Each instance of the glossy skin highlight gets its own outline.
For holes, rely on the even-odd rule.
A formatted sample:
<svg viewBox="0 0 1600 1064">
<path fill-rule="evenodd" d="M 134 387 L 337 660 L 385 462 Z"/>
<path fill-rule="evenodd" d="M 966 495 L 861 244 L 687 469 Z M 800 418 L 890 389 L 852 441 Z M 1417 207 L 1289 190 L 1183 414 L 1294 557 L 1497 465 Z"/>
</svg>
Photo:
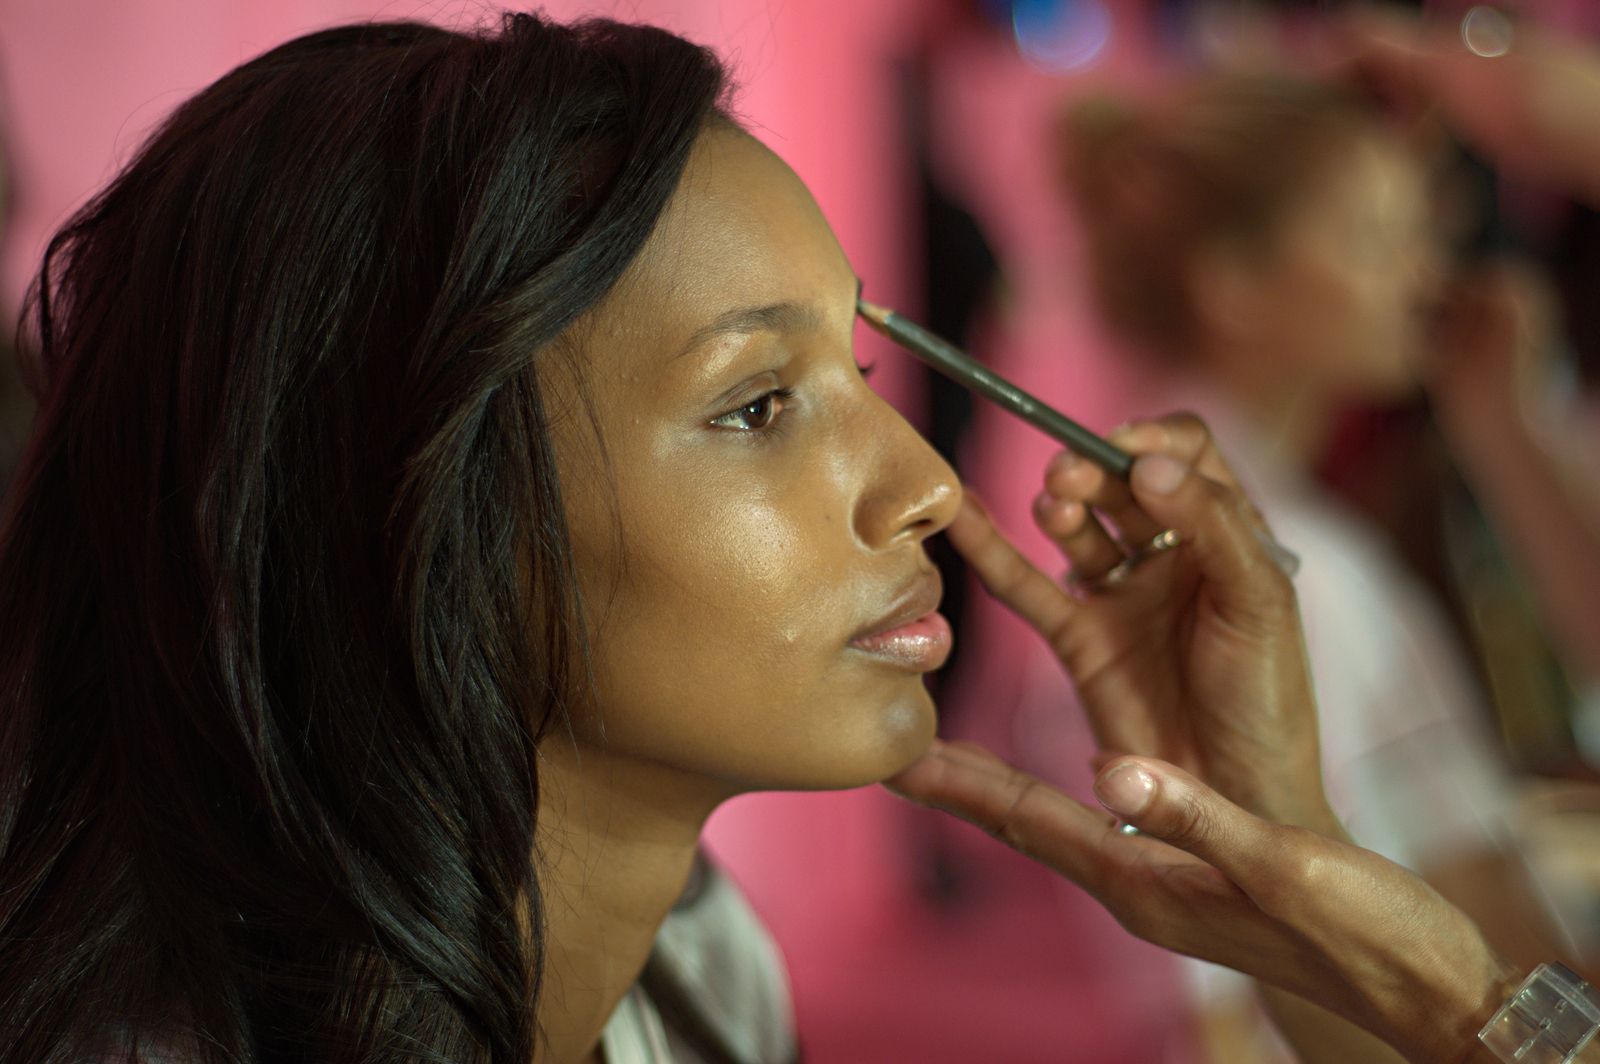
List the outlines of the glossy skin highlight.
<svg viewBox="0 0 1600 1064">
<path fill-rule="evenodd" d="M 743 132 L 721 124 L 702 135 L 668 212 L 624 280 L 573 330 L 581 379 L 554 431 L 593 662 L 593 686 L 575 713 L 573 746 L 604 757 L 618 772 L 640 766 L 712 801 L 750 789 L 850 788 L 886 778 L 924 751 L 935 733 L 935 714 L 920 675 L 945 657 L 936 642 L 918 654 L 880 653 L 868 636 L 924 619 L 923 638 L 939 593 L 923 541 L 952 521 L 961 495 L 957 477 L 900 416 L 868 387 L 852 353 L 858 280 L 806 188 L 780 159 Z"/>
</svg>

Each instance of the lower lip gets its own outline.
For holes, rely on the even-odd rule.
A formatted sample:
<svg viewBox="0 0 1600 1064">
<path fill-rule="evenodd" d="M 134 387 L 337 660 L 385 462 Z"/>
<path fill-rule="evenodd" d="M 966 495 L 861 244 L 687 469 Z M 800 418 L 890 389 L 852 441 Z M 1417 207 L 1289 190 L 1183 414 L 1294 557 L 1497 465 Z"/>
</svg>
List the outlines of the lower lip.
<svg viewBox="0 0 1600 1064">
<path fill-rule="evenodd" d="M 902 626 L 852 640 L 850 646 L 890 663 L 915 672 L 926 672 L 938 669 L 945 663 L 951 651 L 953 640 L 949 623 L 943 615 L 935 611 Z"/>
</svg>

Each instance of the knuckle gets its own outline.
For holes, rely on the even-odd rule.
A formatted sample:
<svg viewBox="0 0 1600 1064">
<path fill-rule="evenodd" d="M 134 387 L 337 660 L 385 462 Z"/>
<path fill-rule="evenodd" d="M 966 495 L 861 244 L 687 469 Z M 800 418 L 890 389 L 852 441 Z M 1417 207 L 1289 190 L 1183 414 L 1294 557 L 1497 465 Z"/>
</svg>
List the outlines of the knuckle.
<svg viewBox="0 0 1600 1064">
<path fill-rule="evenodd" d="M 1211 444 L 1212 440 L 1211 430 L 1203 418 L 1193 411 L 1184 409 L 1174 412 L 1163 417 L 1160 422 L 1167 430 L 1172 440 L 1180 445 L 1185 452 L 1198 454 Z"/>
<path fill-rule="evenodd" d="M 1172 806 L 1162 833 L 1167 840 L 1181 846 L 1201 841 L 1210 837 L 1214 830 L 1213 819 L 1203 805 L 1188 795 L 1182 795 Z"/>
<path fill-rule="evenodd" d="M 1291 577 L 1275 564 L 1268 564 L 1265 568 L 1262 584 L 1264 592 L 1263 605 L 1273 620 L 1286 624 L 1299 621 L 1299 613 L 1297 592 Z"/>
<path fill-rule="evenodd" d="M 1025 776 L 1018 781 L 1018 787 L 1005 811 L 995 823 L 994 830 L 995 838 L 1022 854 L 1029 854 L 1029 834 L 1021 815 L 1022 803 L 1026 802 L 1028 793 L 1039 785 L 1037 779 Z"/>
<path fill-rule="evenodd" d="M 1021 557 L 1009 549 L 994 556 L 988 582 L 996 592 L 1003 595 L 1014 591 L 1026 577 L 1026 567 Z"/>
<path fill-rule="evenodd" d="M 996 820 L 991 829 L 992 834 L 1011 848 L 1025 855 L 1031 855 L 1031 834 L 1027 829 L 1027 822 L 1023 812 L 1029 798 L 1039 786 L 1039 782 L 1031 776 L 1018 772 L 1013 779 L 1014 790 L 1005 809 Z"/>
<path fill-rule="evenodd" d="M 1136 937 L 1146 941 L 1159 942 L 1162 922 L 1146 909 L 1128 904 L 1119 904 L 1112 911 L 1113 917 L 1124 930 Z"/>
<path fill-rule="evenodd" d="M 1278 845 L 1279 856 L 1275 862 L 1275 874 L 1267 879 L 1255 892 L 1257 904 L 1271 915 L 1280 916 L 1298 908 L 1308 899 L 1322 898 L 1332 886 L 1337 873 L 1335 865 L 1316 846 L 1310 845 L 1311 833 L 1302 828 L 1284 827 Z"/>
</svg>

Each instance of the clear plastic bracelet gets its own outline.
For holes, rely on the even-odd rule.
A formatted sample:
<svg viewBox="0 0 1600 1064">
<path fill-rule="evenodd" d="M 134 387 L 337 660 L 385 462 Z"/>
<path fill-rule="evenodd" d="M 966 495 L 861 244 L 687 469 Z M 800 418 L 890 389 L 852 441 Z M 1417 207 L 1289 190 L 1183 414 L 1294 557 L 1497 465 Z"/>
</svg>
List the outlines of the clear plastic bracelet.
<svg viewBox="0 0 1600 1064">
<path fill-rule="evenodd" d="M 1559 964 L 1540 964 L 1518 990 L 1479 1033 L 1477 1039 L 1508 1064 L 1570 1064 L 1600 1029 L 1600 993 L 1569 969 Z"/>
</svg>

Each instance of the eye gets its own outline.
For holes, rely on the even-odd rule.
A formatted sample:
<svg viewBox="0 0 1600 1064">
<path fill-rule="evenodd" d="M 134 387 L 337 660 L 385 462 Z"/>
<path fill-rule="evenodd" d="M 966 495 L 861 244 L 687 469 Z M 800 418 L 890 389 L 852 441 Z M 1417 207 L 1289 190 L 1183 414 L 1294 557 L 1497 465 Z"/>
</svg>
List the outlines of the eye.
<svg viewBox="0 0 1600 1064">
<path fill-rule="evenodd" d="M 713 419 L 710 424 L 717 427 L 750 432 L 765 430 L 771 426 L 793 393 L 787 389 L 776 389 L 736 409 Z"/>
</svg>

